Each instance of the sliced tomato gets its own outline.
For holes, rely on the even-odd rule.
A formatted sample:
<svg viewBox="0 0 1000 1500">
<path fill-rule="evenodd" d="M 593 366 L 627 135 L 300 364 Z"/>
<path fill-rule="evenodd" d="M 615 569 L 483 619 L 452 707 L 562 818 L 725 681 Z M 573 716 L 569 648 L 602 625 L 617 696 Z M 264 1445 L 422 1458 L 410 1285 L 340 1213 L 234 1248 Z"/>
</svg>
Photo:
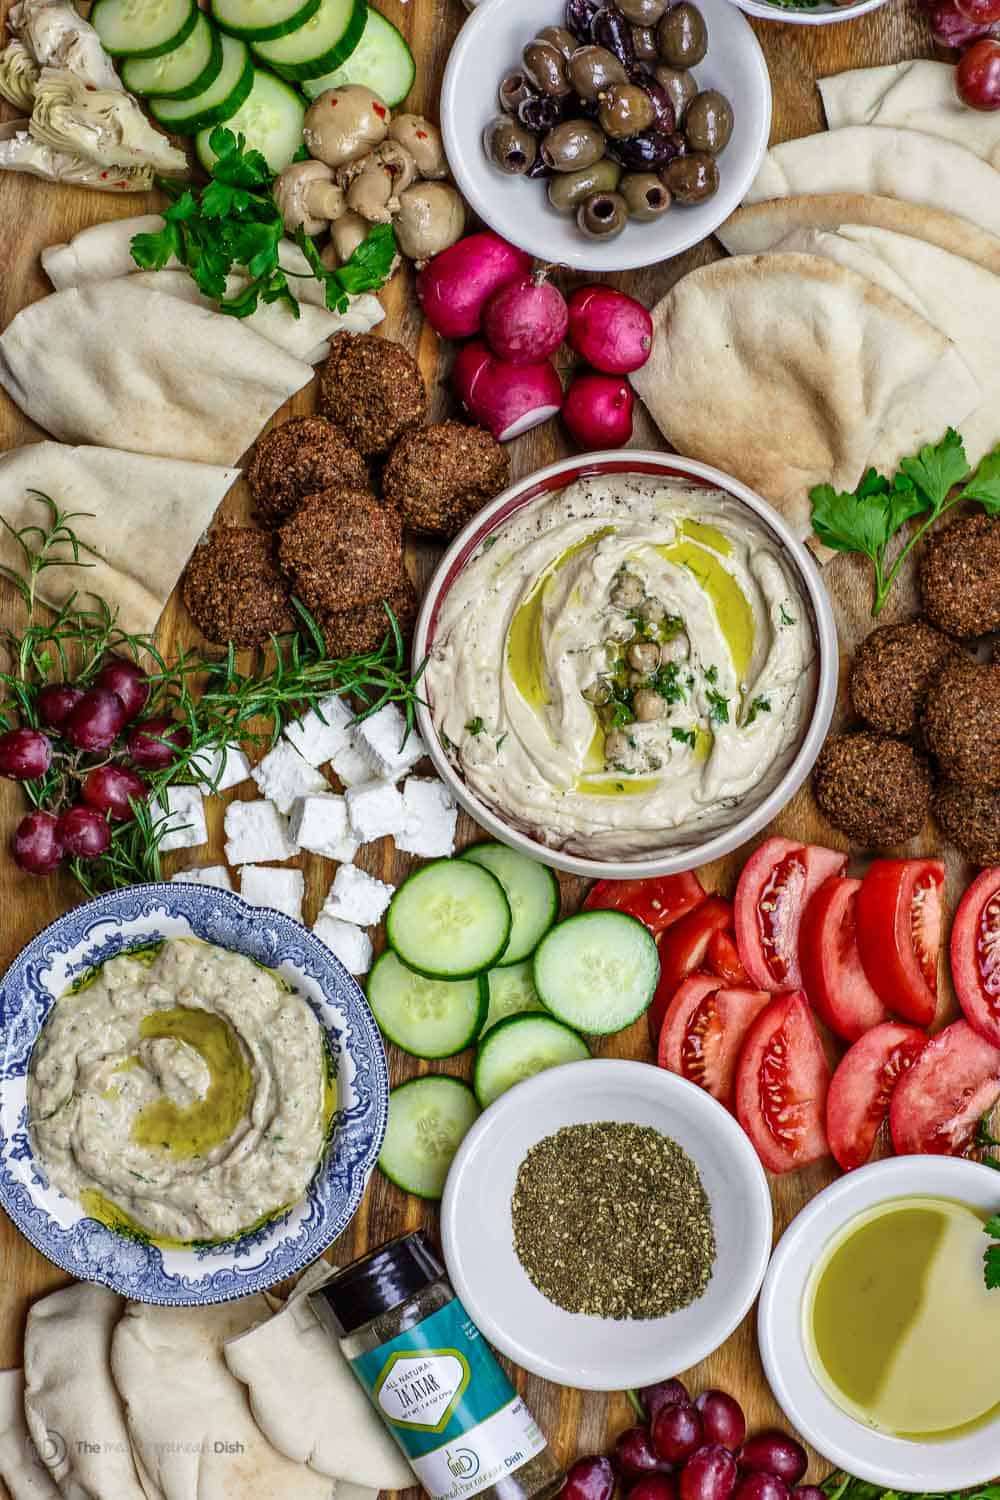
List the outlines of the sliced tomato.
<svg viewBox="0 0 1000 1500">
<path fill-rule="evenodd" d="M 717 896 L 708 896 L 700 905 L 690 911 L 659 938 L 660 977 L 653 1001 L 647 1015 L 651 1043 L 656 1049 L 665 1012 L 676 991 L 687 976 L 703 966 L 709 941 L 715 931 L 732 929 L 733 904 Z"/>
<path fill-rule="evenodd" d="M 822 1021 L 839 1036 L 851 1043 L 877 1025 L 890 1019 L 890 1013 L 869 982 L 862 966 L 856 938 L 856 899 L 862 881 L 833 876 L 824 882 L 810 899 L 802 919 L 799 940 L 799 958 L 804 988 L 811 1003 Z"/>
<path fill-rule="evenodd" d="M 718 976 L 696 971 L 681 984 L 667 1010 L 661 1030 L 657 1060 L 659 1065 L 697 1084 L 729 1108 L 732 1102 L 736 1067 L 742 1044 L 751 1025 L 771 997 L 766 991 L 721 986 Z"/>
<path fill-rule="evenodd" d="M 966 891 L 958 908 L 952 931 L 950 951 L 952 974 L 959 1001 L 966 1018 L 976 1031 L 994 1045 L 1000 1046 L 1000 867 L 993 867 L 982 872 Z"/>
<path fill-rule="evenodd" d="M 694 871 L 640 880 L 601 880 L 594 885 L 584 902 L 585 909 L 618 909 L 639 919 L 655 937 L 706 900 L 706 893 Z"/>
<path fill-rule="evenodd" d="M 813 1014 L 802 990 L 772 998 L 754 1021 L 746 1037 L 736 1068 L 735 1097 L 737 1117 L 752 1141 L 765 1168 L 779 1174 L 802 1167 L 829 1154 L 825 1130 L 825 1113 L 830 1071 Z"/>
<path fill-rule="evenodd" d="M 773 837 L 761 845 L 748 860 L 739 878 L 734 898 L 736 943 L 745 969 L 753 985 L 778 993 L 800 989 L 802 980 L 799 964 L 799 932 L 802 915 L 814 891 L 829 877 L 843 873 L 847 856 L 819 846 L 797 844 L 785 838 Z"/>
<path fill-rule="evenodd" d="M 747 984 L 748 976 L 739 956 L 735 942 L 728 932 L 715 931 L 710 938 L 706 952 L 706 963 L 709 971 L 717 975 L 729 985 L 741 986 Z"/>
<path fill-rule="evenodd" d="M 943 861 L 926 859 L 879 859 L 873 863 L 864 877 L 856 902 L 856 934 L 862 965 L 873 988 L 890 1011 L 917 1025 L 928 1026 L 933 1021 L 937 1005 L 937 969 L 942 931 Z"/>
<path fill-rule="evenodd" d="M 922 1153 L 959 1155 L 971 1144 L 979 1121 L 1000 1099 L 1000 1050 L 984 1039 L 964 1020 L 958 1020 L 934 1036 L 894 1090 L 890 1108 L 890 1126 L 896 1154 Z"/>
<path fill-rule="evenodd" d="M 913 1065 L 928 1043 L 925 1032 L 900 1022 L 889 1021 L 874 1026 L 847 1051 L 834 1072 L 828 1093 L 826 1115 L 827 1135 L 832 1153 L 843 1170 L 849 1171 L 863 1165 L 870 1159 L 877 1134 L 888 1115 L 893 1093 L 900 1079 Z"/>
</svg>

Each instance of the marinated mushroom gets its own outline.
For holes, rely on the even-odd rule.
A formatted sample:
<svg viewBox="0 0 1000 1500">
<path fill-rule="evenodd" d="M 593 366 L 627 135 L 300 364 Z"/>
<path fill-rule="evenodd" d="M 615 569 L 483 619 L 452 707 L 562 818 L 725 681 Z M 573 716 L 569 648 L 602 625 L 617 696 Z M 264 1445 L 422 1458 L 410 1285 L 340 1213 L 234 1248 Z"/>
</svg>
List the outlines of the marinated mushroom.
<svg viewBox="0 0 1000 1500">
<path fill-rule="evenodd" d="M 465 212 L 462 200 L 456 189 L 449 184 L 440 182 L 418 182 L 401 194 L 399 212 L 395 222 L 396 241 L 401 252 L 415 262 L 422 263 L 452 245 L 462 236 L 465 226 Z"/>
<path fill-rule="evenodd" d="M 366 239 L 371 227 L 369 222 L 356 213 L 348 210 L 331 225 L 329 242 L 324 246 L 320 257 L 323 264 L 327 269 L 333 270 L 347 262 L 361 243 Z"/>
<path fill-rule="evenodd" d="M 372 155 L 365 159 L 364 168 L 353 178 L 346 192 L 346 202 L 349 209 L 371 223 L 389 223 L 398 209 L 399 199 L 393 197 L 393 178 L 391 172 Z"/>
<path fill-rule="evenodd" d="M 292 231 L 302 227 L 307 235 L 316 235 L 326 228 L 328 222 L 337 219 L 345 212 L 346 204 L 344 192 L 334 181 L 333 169 L 322 161 L 310 160 L 292 163 L 279 174 L 273 186 L 273 195 L 287 230 Z"/>
<path fill-rule="evenodd" d="M 323 92 L 304 115 L 303 138 L 311 155 L 330 166 L 339 167 L 368 153 L 386 139 L 391 121 L 390 110 L 373 91 L 361 85 L 347 85 Z"/>
<path fill-rule="evenodd" d="M 417 174 L 425 180 L 440 180 L 447 176 L 448 166 L 439 129 L 424 117 L 416 114 L 401 114 L 392 119 L 389 129 L 389 137 L 407 151 L 414 161 Z"/>
</svg>

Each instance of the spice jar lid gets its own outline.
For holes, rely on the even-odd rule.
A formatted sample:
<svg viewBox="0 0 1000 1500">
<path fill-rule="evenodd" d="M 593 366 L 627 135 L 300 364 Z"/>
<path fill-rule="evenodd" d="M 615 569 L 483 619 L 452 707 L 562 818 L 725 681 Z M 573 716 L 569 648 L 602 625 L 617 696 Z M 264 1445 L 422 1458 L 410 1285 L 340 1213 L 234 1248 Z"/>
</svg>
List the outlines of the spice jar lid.
<svg viewBox="0 0 1000 1500">
<path fill-rule="evenodd" d="M 311 1295 L 313 1299 L 325 1301 L 342 1338 L 380 1315 L 405 1302 L 429 1284 L 445 1276 L 445 1268 L 424 1231 L 418 1230 L 392 1240 L 350 1265 Z"/>
</svg>

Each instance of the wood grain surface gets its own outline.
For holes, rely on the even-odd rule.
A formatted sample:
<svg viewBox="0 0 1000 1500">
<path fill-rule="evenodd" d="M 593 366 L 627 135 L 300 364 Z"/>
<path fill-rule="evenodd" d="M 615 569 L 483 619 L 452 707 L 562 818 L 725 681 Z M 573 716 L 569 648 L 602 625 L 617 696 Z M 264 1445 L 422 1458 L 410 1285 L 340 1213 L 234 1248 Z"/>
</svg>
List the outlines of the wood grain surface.
<svg viewBox="0 0 1000 1500">
<path fill-rule="evenodd" d="M 824 126 L 815 78 L 847 69 L 932 54 L 930 38 L 914 0 L 895 0 L 859 20 L 820 28 L 783 24 L 753 21 L 770 67 L 774 96 L 772 143 L 806 134 Z M 157 203 L 156 195 L 118 198 L 40 182 L 23 174 L 0 176 L 0 327 L 23 306 L 50 291 L 39 265 L 38 252 L 96 221 L 147 211 Z M 517 1372 L 516 1381 L 562 1460 L 607 1447 L 630 1420 L 626 1399 L 565 1390 Z M 68 1280 L 29 1245 L 0 1213 L 0 1368 L 20 1364 L 24 1318 L 31 1301 Z M 386 15 L 407 34 L 419 65 L 411 106 L 433 116 L 449 46 L 466 15 L 459 0 L 378 0 Z M 8 857 L 0 857 L 0 969 L 44 925 L 80 901 L 80 892 L 69 878 L 38 880 L 23 876 Z M 738 1395 L 755 1427 L 782 1421 L 760 1368 L 752 1314 L 722 1348 L 689 1375 L 696 1389 L 715 1383 Z M 379 332 L 406 345 L 418 357 L 431 394 L 432 421 L 451 410 L 446 375 L 454 350 L 423 325 L 406 270 L 382 294 L 389 315 Z M 436 1229 L 436 1210 L 399 1191 L 376 1172 L 352 1226 L 331 1253 L 341 1263 L 396 1234 L 422 1225 Z M 840 557 L 825 574 L 837 606 L 843 663 L 869 628 L 870 578 L 857 560 Z M 722 254 L 712 239 L 672 262 L 610 279 L 651 306 L 685 272 Z M 772 1181 L 777 1236 L 810 1198 L 838 1174 L 830 1162 Z M 511 445 L 515 478 L 570 451 L 558 423 L 551 423 Z M 847 847 L 819 815 L 805 789 L 769 831 Z M 387 841 L 362 848 L 358 863 L 395 884 L 411 863 Z M 37 440 L 40 434 L 0 392 L 0 450 Z M 175 597 L 162 619 L 159 644 L 165 651 L 198 639 L 182 605 Z M 313 920 L 332 877 L 334 867 L 317 857 L 302 856 L 308 890 L 306 919 Z M 644 1021 L 595 1049 L 602 1055 L 650 1059 Z M 0 784 L 0 836 L 5 842 L 23 807 L 17 787 L 5 781 Z M 729 894 L 747 850 L 702 872 L 707 884 Z M 197 863 L 221 856 L 223 802 L 222 797 L 209 804 L 210 849 L 193 851 Z M 389 1048 L 392 1082 L 432 1069 Z M 969 872 L 951 850 L 947 900 L 950 912 Z M 250 514 L 242 483 L 229 494 L 220 513 L 235 521 Z M 412 546 L 408 560 L 415 578 L 425 578 L 434 560 L 433 548 Z M 643 412 L 638 412 L 635 446 L 666 447 Z M 886 618 L 903 617 L 912 607 L 912 580 L 905 579 Z M 308 387 L 276 419 L 312 410 L 313 390 Z M 582 883 L 562 877 L 564 910 L 576 908 Z M 936 831 L 931 826 L 902 853 L 935 849 Z M 1 584 L 4 618 L 17 618 L 12 593 Z M 434 1069 L 468 1073 L 468 1055 Z M 463 815 L 460 841 L 471 841 L 476 827 Z M 828 1466 L 815 1456 L 809 1477 L 820 1478 Z M 167 856 L 166 873 L 193 856 Z M 150 527 L 156 527 L 156 496 L 148 496 Z M 250 784 L 228 795 L 249 798 L 257 791 Z M 494 65 L 484 59 L 484 86 Z M 538 7 L 554 20 L 554 5 Z"/>
</svg>

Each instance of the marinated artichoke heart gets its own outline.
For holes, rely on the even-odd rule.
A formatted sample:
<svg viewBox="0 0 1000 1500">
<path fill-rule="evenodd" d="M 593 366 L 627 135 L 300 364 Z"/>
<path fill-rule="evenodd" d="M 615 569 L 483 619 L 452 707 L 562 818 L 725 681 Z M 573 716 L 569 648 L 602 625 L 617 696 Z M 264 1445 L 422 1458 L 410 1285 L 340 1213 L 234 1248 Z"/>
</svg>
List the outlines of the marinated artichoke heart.
<svg viewBox="0 0 1000 1500">
<path fill-rule="evenodd" d="M 23 0 L 8 13 L 9 29 L 19 38 L 41 68 L 50 67 L 68 70 L 83 82 L 95 88 L 121 91 L 123 87 L 95 29 L 79 15 L 70 0 Z"/>
<path fill-rule="evenodd" d="M 145 191 L 153 187 L 154 169 L 147 166 L 107 167 L 71 153 L 59 151 L 34 139 L 29 133 L 29 120 L 23 119 L 0 126 L 0 170 L 22 171 L 43 179 L 90 187 L 96 190 L 116 193 Z"/>
<path fill-rule="evenodd" d="M 29 128 L 34 139 L 59 151 L 69 152 L 106 167 L 150 167 L 159 173 L 177 175 L 187 172 L 187 160 L 184 153 L 171 146 L 167 139 L 150 125 L 135 99 L 125 92 L 90 88 L 66 69 L 43 69 L 36 87 L 34 107 Z"/>
<path fill-rule="evenodd" d="M 35 85 L 39 76 L 39 69 L 32 55 L 20 41 L 12 40 L 0 53 L 0 96 L 21 109 L 30 110 L 33 102 Z"/>
</svg>

